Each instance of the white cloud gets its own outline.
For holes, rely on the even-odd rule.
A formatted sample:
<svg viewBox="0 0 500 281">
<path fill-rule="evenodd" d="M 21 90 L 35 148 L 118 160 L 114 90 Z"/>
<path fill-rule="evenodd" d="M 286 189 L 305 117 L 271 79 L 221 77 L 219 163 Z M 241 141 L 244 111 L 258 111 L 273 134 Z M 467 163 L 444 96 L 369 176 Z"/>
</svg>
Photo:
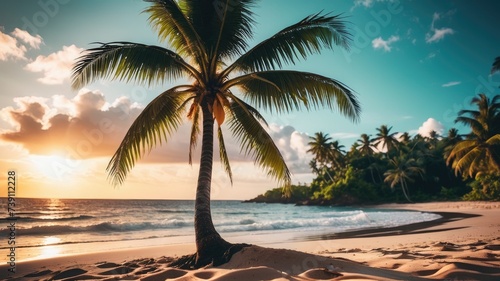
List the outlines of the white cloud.
<svg viewBox="0 0 500 281">
<path fill-rule="evenodd" d="M 83 49 L 75 46 L 74 44 L 70 46 L 63 46 L 63 49 L 55 53 L 53 53 L 47 56 L 38 56 L 35 61 L 29 63 L 26 67 L 26 69 L 32 72 L 43 72 L 43 77 L 38 79 L 39 82 L 46 84 L 62 84 L 64 80 L 69 78 L 71 75 L 71 70 L 74 63 L 76 59 L 80 56 Z"/>
<path fill-rule="evenodd" d="M 441 86 L 443 87 L 450 87 L 455 86 L 461 84 L 461 81 L 453 81 L 446 83 Z"/>
<path fill-rule="evenodd" d="M 374 1 L 372 0 L 356 0 L 354 1 L 355 7 L 359 6 L 370 7 L 372 6 Z"/>
<path fill-rule="evenodd" d="M 454 34 L 454 30 L 450 28 L 443 28 L 439 29 L 435 29 L 431 30 L 434 32 L 432 35 L 429 33 L 426 34 L 426 42 L 429 43 L 437 42 L 444 38 L 446 35 L 450 34 Z"/>
<path fill-rule="evenodd" d="M 445 27 L 441 28 L 437 28 L 436 29 L 435 24 L 437 20 L 441 19 L 441 15 L 438 13 L 434 13 L 433 15 L 433 19 L 431 25 L 430 31 L 426 35 L 426 42 L 428 43 L 432 43 L 437 42 L 443 39 L 446 35 L 450 35 L 455 33 L 455 31 L 451 28 Z M 453 13 L 452 12 L 449 12 L 445 15 L 449 15 Z"/>
<path fill-rule="evenodd" d="M 309 137 L 307 134 L 296 131 L 292 126 L 280 126 L 276 124 L 269 124 L 269 133 L 282 154 L 284 159 L 292 173 L 310 173 L 309 163 L 313 156 L 307 153 L 308 147 Z"/>
<path fill-rule="evenodd" d="M 28 44 L 34 49 L 39 49 L 40 46 L 43 42 L 43 38 L 39 35 L 33 36 L 26 31 L 18 28 L 15 28 L 13 32 L 11 34 L 17 38 Z"/>
<path fill-rule="evenodd" d="M 391 44 L 395 42 L 399 41 L 400 38 L 397 36 L 392 35 L 394 36 L 389 37 L 389 39 L 385 40 L 380 37 L 376 38 L 372 40 L 372 45 L 374 49 L 385 49 L 383 50 L 387 52 L 391 51 L 392 48 Z"/>
<path fill-rule="evenodd" d="M 16 59 L 21 59 L 25 60 L 25 54 L 27 50 L 26 46 L 22 45 L 19 45 L 17 39 L 7 34 L 3 33 L 1 29 L 0 30 L 0 61 L 6 61 L 11 58 Z"/>
<path fill-rule="evenodd" d="M 354 6 L 350 8 L 352 12 L 355 8 L 360 7 L 368 8 L 372 7 L 375 3 L 376 2 L 392 2 L 395 0 L 354 0 Z"/>
<path fill-rule="evenodd" d="M 438 121 L 433 118 L 429 118 L 419 127 L 418 132 L 421 136 L 428 137 L 430 136 L 430 132 L 433 131 L 437 132 L 440 135 L 442 135 L 445 129 L 445 127 Z"/>
</svg>

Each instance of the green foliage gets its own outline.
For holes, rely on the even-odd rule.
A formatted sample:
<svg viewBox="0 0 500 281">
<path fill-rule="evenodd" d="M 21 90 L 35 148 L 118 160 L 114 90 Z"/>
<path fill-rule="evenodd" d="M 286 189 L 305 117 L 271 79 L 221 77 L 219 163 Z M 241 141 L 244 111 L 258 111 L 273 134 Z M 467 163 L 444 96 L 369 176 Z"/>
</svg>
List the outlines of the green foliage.
<svg viewBox="0 0 500 281">
<path fill-rule="evenodd" d="M 295 203 L 309 200 L 311 198 L 312 194 L 311 188 L 305 185 L 292 185 L 289 189 L 288 196 L 284 196 L 283 188 L 275 188 L 267 191 L 262 195 L 260 195 L 253 199 L 247 201 L 247 202 L 266 203 Z"/>
<path fill-rule="evenodd" d="M 500 175 L 493 175 L 481 175 L 477 177 L 475 181 L 471 182 L 470 186 L 473 190 L 462 197 L 465 200 L 471 201 L 478 200 L 500 200 Z"/>
</svg>

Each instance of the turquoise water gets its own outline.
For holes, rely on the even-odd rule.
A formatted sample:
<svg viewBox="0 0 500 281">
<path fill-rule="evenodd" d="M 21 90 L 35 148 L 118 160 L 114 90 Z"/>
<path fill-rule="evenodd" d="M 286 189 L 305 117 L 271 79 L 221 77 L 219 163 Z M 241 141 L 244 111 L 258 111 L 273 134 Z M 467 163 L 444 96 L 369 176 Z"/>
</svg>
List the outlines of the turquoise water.
<svg viewBox="0 0 500 281">
<path fill-rule="evenodd" d="M 58 249 L 52 252 L 52 257 L 61 254 L 74 254 L 83 251 L 90 252 L 93 247 L 99 247 L 99 251 L 142 246 L 164 245 L 180 243 L 190 243 L 194 241 L 194 201 L 188 200 L 98 200 L 64 199 L 21 199 L 16 200 L 16 246 L 18 250 L 19 260 L 41 258 L 41 254 L 46 253 L 47 248 Z M 374 209 L 318 206 L 299 206 L 280 204 L 268 204 L 242 203 L 238 201 L 212 201 L 213 220 L 217 230 L 231 242 L 259 243 L 263 240 L 269 241 L 269 237 L 274 237 L 278 240 L 285 236 L 297 240 L 311 235 L 323 233 L 334 233 L 357 229 L 380 227 L 389 227 L 438 219 L 439 215 L 430 213 Z M 6 200 L 1 200 L 0 209 L 6 210 Z M 6 215 L 0 220 L 6 225 L 9 220 Z M 1 243 L 0 250 L 7 249 L 7 243 Z"/>
</svg>

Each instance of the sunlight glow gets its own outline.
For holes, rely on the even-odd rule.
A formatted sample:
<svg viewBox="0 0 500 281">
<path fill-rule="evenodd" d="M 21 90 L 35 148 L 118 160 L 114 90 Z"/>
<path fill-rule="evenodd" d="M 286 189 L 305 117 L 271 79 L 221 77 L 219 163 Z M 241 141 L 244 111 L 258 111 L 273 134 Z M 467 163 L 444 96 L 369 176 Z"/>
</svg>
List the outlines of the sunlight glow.
<svg viewBox="0 0 500 281">
<path fill-rule="evenodd" d="M 61 239 L 57 237 L 53 236 L 49 236 L 45 237 L 42 243 L 44 244 L 42 245 L 47 245 L 56 244 L 62 241 L 61 240 Z"/>
<path fill-rule="evenodd" d="M 29 158 L 37 173 L 41 174 L 41 176 L 56 180 L 63 181 L 71 179 L 70 175 L 76 167 L 74 165 L 70 165 L 70 160 L 60 156 L 56 155 L 50 155 L 46 156 L 38 155 L 30 155 Z"/>
</svg>

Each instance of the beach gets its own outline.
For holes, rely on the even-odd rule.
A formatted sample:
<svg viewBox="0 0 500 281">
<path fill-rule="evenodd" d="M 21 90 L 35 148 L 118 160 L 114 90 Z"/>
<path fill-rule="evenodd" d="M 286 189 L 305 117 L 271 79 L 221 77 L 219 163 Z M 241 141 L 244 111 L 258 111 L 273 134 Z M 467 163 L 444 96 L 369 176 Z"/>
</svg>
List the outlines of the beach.
<svg viewBox="0 0 500 281">
<path fill-rule="evenodd" d="M 167 265 L 173 258 L 193 253 L 196 247 L 191 243 L 91 253 L 18 262 L 15 273 L 8 272 L 9 265 L 3 261 L 0 267 L 0 279 L 15 280 L 181 280 L 210 280 L 215 281 L 230 280 L 433 280 L 500 280 L 500 202 L 439 202 L 441 203 L 393 204 L 377 206 L 374 208 L 412 210 L 437 213 L 442 216 L 438 220 L 393 227 L 356 230 L 333 234 L 315 235 L 296 241 L 290 240 L 268 243 L 264 242 L 252 245 L 235 254 L 229 262 L 219 267 L 208 267 L 191 271 L 171 268 Z"/>
</svg>

